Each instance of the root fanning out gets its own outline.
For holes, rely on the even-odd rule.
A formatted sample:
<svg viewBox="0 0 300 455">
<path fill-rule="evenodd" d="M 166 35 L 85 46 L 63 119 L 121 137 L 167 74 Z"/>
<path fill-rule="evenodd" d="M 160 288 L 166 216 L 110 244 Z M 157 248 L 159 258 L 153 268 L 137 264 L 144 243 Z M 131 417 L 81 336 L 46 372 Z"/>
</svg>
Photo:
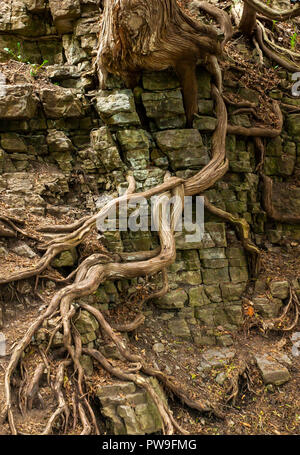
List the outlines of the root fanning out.
<svg viewBox="0 0 300 455">
<path fill-rule="evenodd" d="M 229 125 L 226 104 L 235 104 L 222 93 L 222 75 L 218 62 L 218 58 L 225 43 L 231 39 L 233 31 L 228 14 L 205 2 L 194 1 L 193 7 L 205 11 L 217 20 L 222 30 L 224 39 L 221 44 L 216 32 L 212 27 L 198 23 L 182 12 L 175 0 L 141 0 L 140 9 L 133 8 L 136 2 L 113 0 L 105 2 L 102 26 L 96 63 L 101 87 L 105 89 L 105 81 L 109 72 L 116 74 L 131 84 L 142 70 L 161 70 L 172 66 L 177 73 L 182 87 L 187 126 L 191 127 L 198 108 L 197 93 L 197 82 L 195 72 L 197 61 L 201 59 L 213 75 L 212 93 L 217 121 L 217 126 L 212 136 L 211 157 L 209 163 L 187 180 L 167 174 L 163 183 L 146 191 L 137 192 L 134 178 L 129 174 L 127 192 L 106 204 L 99 212 L 66 226 L 43 226 L 38 229 L 45 234 L 46 241 L 40 247 L 46 251 L 36 266 L 28 270 L 0 277 L 0 285 L 41 275 L 59 253 L 80 245 L 96 226 L 98 219 L 105 219 L 111 209 L 129 201 L 135 202 L 157 196 L 154 206 L 153 215 L 158 229 L 159 247 L 152 251 L 139 251 L 132 253 L 113 253 L 101 251 L 88 257 L 65 279 L 59 280 L 64 286 L 55 293 L 44 312 L 38 316 L 14 348 L 5 375 L 5 390 L 6 402 L 2 420 L 8 419 L 11 434 L 18 434 L 13 413 L 14 399 L 12 380 L 24 353 L 44 323 L 58 313 L 58 321 L 42 354 L 43 362 L 38 364 L 31 378 L 24 378 L 25 400 L 22 404 L 24 411 L 32 409 L 40 398 L 39 391 L 40 382 L 46 367 L 49 381 L 52 369 L 52 388 L 57 404 L 44 429 L 43 434 L 51 434 L 59 428 L 62 434 L 74 429 L 80 424 L 82 434 L 100 434 L 97 420 L 88 398 L 89 393 L 80 359 L 82 354 L 88 355 L 108 373 L 121 380 L 132 381 L 148 393 L 157 407 L 165 434 L 186 433 L 176 422 L 168 405 L 157 393 L 146 379 L 150 376 L 156 377 L 166 390 L 177 397 L 187 406 L 199 412 L 224 417 L 222 410 L 217 409 L 213 403 L 193 399 L 182 386 L 175 383 L 172 377 L 152 367 L 142 355 L 133 354 L 118 332 L 132 332 L 144 323 L 145 316 L 140 314 L 130 323 L 112 327 L 100 311 L 92 306 L 82 302 L 81 298 L 93 294 L 103 282 L 152 276 L 162 272 L 163 282 L 162 288 L 145 297 L 145 301 L 165 295 L 168 290 L 167 269 L 176 260 L 175 227 L 184 207 L 184 196 L 202 195 L 226 174 L 229 164 L 226 154 L 226 134 L 232 134 L 248 137 L 253 137 L 261 154 L 261 160 L 257 169 L 261 174 L 264 185 L 264 203 L 268 216 L 276 221 L 299 222 L 298 218 L 288 217 L 278 213 L 272 203 L 272 180 L 262 174 L 264 155 L 263 137 L 274 138 L 281 134 L 283 118 L 278 101 L 273 101 L 273 109 L 277 119 L 277 128 L 255 126 L 248 128 Z M 74 324 L 74 320 L 81 308 L 93 315 L 98 322 L 102 333 L 114 343 L 126 367 L 117 369 L 97 350 L 82 346 L 81 339 Z M 248 254 L 250 271 L 254 277 L 258 274 L 260 263 L 260 252 L 251 239 L 250 228 L 246 221 L 213 206 L 205 196 L 205 208 L 235 227 Z M 246 9 L 257 11 L 275 19 L 293 17 L 300 15 L 300 7 L 279 14 L 257 0 L 245 0 Z M 255 45 L 260 47 L 266 55 L 275 60 L 274 51 L 264 48 L 263 31 L 254 20 L 255 24 L 250 23 L 251 33 L 255 33 Z M 18 220 L 0 216 L 1 223 L 15 235 L 19 234 L 26 235 Z M 298 320 L 300 307 L 297 295 L 291 290 L 291 298 L 283 318 L 293 306 L 295 318 L 287 328 L 294 327 Z M 235 400 L 238 393 L 238 382 L 241 376 L 246 374 L 246 366 L 242 365 L 231 385 L 230 400 Z M 58 329 L 63 331 L 63 347 L 59 350 L 53 350 L 53 341 Z M 72 375 L 72 400 L 66 393 L 63 381 Z M 247 113 L 254 114 L 255 103 L 245 102 L 238 105 L 238 109 L 248 109 Z M 171 210 L 171 225 L 167 218 L 167 206 L 173 196 L 177 196 Z M 55 352 L 55 372 L 53 376 L 53 365 L 46 359 Z M 132 13 L 135 20 L 129 20 Z M 249 23 L 243 25 L 249 29 Z"/>
</svg>

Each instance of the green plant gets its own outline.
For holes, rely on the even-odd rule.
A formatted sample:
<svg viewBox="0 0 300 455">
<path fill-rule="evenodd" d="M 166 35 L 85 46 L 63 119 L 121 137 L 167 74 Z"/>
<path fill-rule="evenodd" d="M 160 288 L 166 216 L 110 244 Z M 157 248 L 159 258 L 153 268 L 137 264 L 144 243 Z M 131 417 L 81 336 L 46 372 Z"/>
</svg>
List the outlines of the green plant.
<svg viewBox="0 0 300 455">
<path fill-rule="evenodd" d="M 42 68 L 48 63 L 48 60 L 44 60 L 42 64 L 38 65 L 39 64 L 34 64 L 28 63 L 31 65 L 31 69 L 30 72 L 31 76 L 36 77 L 38 77 L 37 76 Z"/>
<path fill-rule="evenodd" d="M 290 39 L 290 45 L 292 50 L 296 48 L 295 47 L 297 42 L 297 36 L 298 36 L 296 32 L 294 32 Z"/>
<path fill-rule="evenodd" d="M 22 56 L 21 49 L 21 45 L 19 41 L 17 44 L 17 52 L 14 52 L 12 49 L 8 48 L 4 48 L 4 52 L 5 50 L 13 59 L 24 63 L 29 63 L 27 62 L 26 62 Z"/>
<path fill-rule="evenodd" d="M 48 63 L 48 60 L 44 60 L 41 64 L 36 64 L 26 60 L 22 54 L 20 41 L 17 44 L 17 52 L 14 52 L 12 49 L 8 48 L 4 48 L 4 52 L 5 51 L 15 60 L 20 62 L 25 63 L 31 66 L 30 73 L 31 77 L 37 77 L 37 76 L 42 68 Z"/>
</svg>

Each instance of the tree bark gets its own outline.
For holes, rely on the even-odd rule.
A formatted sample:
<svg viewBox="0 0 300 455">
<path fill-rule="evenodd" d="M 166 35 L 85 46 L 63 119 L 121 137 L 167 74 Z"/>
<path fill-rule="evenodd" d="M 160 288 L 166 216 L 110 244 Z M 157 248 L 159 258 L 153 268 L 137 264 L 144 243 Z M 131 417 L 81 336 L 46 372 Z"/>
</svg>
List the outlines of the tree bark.
<svg viewBox="0 0 300 455">
<path fill-rule="evenodd" d="M 173 67 L 176 71 L 181 81 L 188 126 L 192 125 L 193 116 L 197 111 L 197 88 L 195 72 L 196 63 L 201 58 L 204 62 L 211 55 L 220 55 L 221 47 L 216 31 L 211 27 L 195 21 L 183 12 L 175 0 L 105 0 L 96 64 L 101 88 L 105 88 L 108 73 L 113 73 L 123 78 L 129 87 L 133 88 L 137 81 L 139 74 L 142 70 L 158 71 Z"/>
<path fill-rule="evenodd" d="M 250 37 L 252 34 L 256 26 L 256 10 L 252 8 L 249 4 L 245 2 L 244 4 L 242 17 L 240 23 L 239 27 L 242 33 L 247 36 Z"/>
</svg>

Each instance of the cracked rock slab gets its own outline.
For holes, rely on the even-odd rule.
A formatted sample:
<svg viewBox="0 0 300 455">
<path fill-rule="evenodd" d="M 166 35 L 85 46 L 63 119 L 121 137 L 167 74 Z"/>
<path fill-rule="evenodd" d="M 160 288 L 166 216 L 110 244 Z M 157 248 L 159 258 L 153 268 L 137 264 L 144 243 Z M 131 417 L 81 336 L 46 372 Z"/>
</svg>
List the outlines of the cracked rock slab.
<svg viewBox="0 0 300 455">
<path fill-rule="evenodd" d="M 290 379 L 290 375 L 288 369 L 282 365 L 269 354 L 265 354 L 259 355 L 257 354 L 254 356 L 258 367 L 262 375 L 263 379 L 266 384 L 273 384 L 278 386 L 283 384 Z"/>
</svg>

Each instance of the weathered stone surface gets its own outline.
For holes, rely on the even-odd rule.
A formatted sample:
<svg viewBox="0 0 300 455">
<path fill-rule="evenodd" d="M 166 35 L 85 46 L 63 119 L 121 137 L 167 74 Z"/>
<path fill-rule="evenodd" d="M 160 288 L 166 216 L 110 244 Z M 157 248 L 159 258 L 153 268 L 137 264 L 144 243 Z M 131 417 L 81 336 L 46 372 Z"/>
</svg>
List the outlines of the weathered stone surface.
<svg viewBox="0 0 300 455">
<path fill-rule="evenodd" d="M 206 148 L 204 147 L 200 133 L 194 129 L 188 129 L 184 130 L 168 130 L 157 133 L 154 135 L 157 143 L 162 152 L 167 155 L 174 170 L 188 168 L 198 168 L 206 164 L 209 160 Z"/>
<path fill-rule="evenodd" d="M 185 114 L 181 90 L 177 88 L 177 90 L 162 92 L 146 92 L 142 94 L 142 100 L 148 117 L 155 120 L 157 127 L 161 129 L 165 129 L 172 127 L 181 128 L 185 126 Z"/>
<path fill-rule="evenodd" d="M 72 32 L 73 28 L 73 21 L 80 16 L 80 0 L 49 0 L 49 4 L 52 16 L 53 16 L 54 22 L 57 29 L 60 33 L 67 33 Z"/>
<path fill-rule="evenodd" d="M 285 299 L 288 297 L 289 293 L 289 285 L 288 281 L 271 281 L 270 286 L 270 290 L 273 297 L 281 299 Z"/>
<path fill-rule="evenodd" d="M 201 323 L 209 327 L 213 327 L 214 325 L 214 314 L 216 309 L 216 305 L 215 304 L 212 304 L 201 307 L 195 307 L 195 317 L 200 320 Z"/>
<path fill-rule="evenodd" d="M 202 283 L 202 276 L 200 270 L 198 271 L 188 271 L 176 274 L 176 281 L 179 283 L 187 284 L 192 285 L 198 285 Z"/>
<path fill-rule="evenodd" d="M 75 325 L 80 334 L 84 335 L 91 332 L 95 332 L 98 329 L 99 325 L 95 317 L 88 312 L 84 310 L 83 309 L 80 313 L 79 317 L 75 320 Z"/>
<path fill-rule="evenodd" d="M 37 36 L 45 34 L 46 30 L 44 21 L 40 21 L 37 17 L 32 15 L 28 13 L 28 6 L 32 5 L 32 0 L 15 0 L 11 1 L 1 1 L 0 10 L 0 31 L 8 31 L 18 33 L 24 36 Z"/>
<path fill-rule="evenodd" d="M 209 299 L 213 302 L 214 302 L 218 303 L 222 301 L 222 299 L 220 287 L 218 284 L 211 284 L 213 285 L 208 285 L 204 286 L 205 292 Z"/>
<path fill-rule="evenodd" d="M 176 75 L 173 71 L 164 71 L 162 72 L 158 71 L 149 73 L 145 72 L 143 75 L 143 86 L 145 90 L 155 91 L 164 90 L 168 90 L 175 89 L 180 87 L 180 83 Z"/>
<path fill-rule="evenodd" d="M 290 134 L 293 136 L 300 136 L 300 114 L 289 114 L 287 118 L 287 126 L 289 134 Z"/>
<path fill-rule="evenodd" d="M 240 298 L 245 289 L 246 285 L 245 283 L 221 283 L 220 286 L 222 294 L 223 300 L 226 301 L 231 301 L 240 300 Z"/>
<path fill-rule="evenodd" d="M 162 426 L 162 422 L 156 407 L 151 398 L 144 390 L 138 390 L 134 383 L 126 382 L 121 383 L 116 383 L 109 385 L 100 386 L 97 391 L 97 395 L 102 405 L 101 413 L 109 419 L 111 430 L 113 434 L 118 435 L 124 434 L 135 435 L 150 434 L 161 430 Z M 152 386 L 161 398 L 165 401 L 165 397 L 156 379 L 152 378 L 148 378 L 147 380 Z"/>
<path fill-rule="evenodd" d="M 30 258 L 34 258 L 37 256 L 36 254 L 25 242 L 19 241 L 17 244 L 12 247 L 11 248 L 12 251 L 17 254 L 24 257 Z"/>
<path fill-rule="evenodd" d="M 214 284 L 219 283 L 226 282 L 230 281 L 229 276 L 228 269 L 226 266 L 225 268 L 209 269 L 205 269 L 202 271 L 203 279 L 204 284 Z"/>
<path fill-rule="evenodd" d="M 12 153 L 14 152 L 23 153 L 27 151 L 27 147 L 25 142 L 18 134 L 14 133 L 5 133 L 1 135 L 1 145 L 6 152 Z"/>
<path fill-rule="evenodd" d="M 193 287 L 189 289 L 189 301 L 190 305 L 194 307 L 203 306 L 209 304 L 210 302 L 204 290 L 204 286 L 196 286 L 198 287 Z"/>
<path fill-rule="evenodd" d="M 215 130 L 217 123 L 217 119 L 213 117 L 205 116 L 198 115 L 195 119 L 192 126 L 200 131 L 207 132 L 212 132 Z"/>
<path fill-rule="evenodd" d="M 72 267 L 76 263 L 77 257 L 77 253 L 75 248 L 72 249 L 61 253 L 60 254 L 60 255 L 52 261 L 51 265 L 56 268 L 67 267 Z"/>
<path fill-rule="evenodd" d="M 168 326 L 173 336 L 182 338 L 187 340 L 190 339 L 191 335 L 187 322 L 182 318 L 174 318 L 168 322 Z"/>
<path fill-rule="evenodd" d="M 84 113 L 83 105 L 81 101 L 73 90 L 57 86 L 53 86 L 53 88 L 44 88 L 40 90 L 40 96 L 46 116 L 51 119 L 70 118 L 82 117 Z"/>
<path fill-rule="evenodd" d="M 193 343 L 197 346 L 214 346 L 216 343 L 216 338 L 214 335 L 205 333 L 202 333 L 199 335 L 194 336 L 193 341 Z"/>
<path fill-rule="evenodd" d="M 290 376 L 289 372 L 287 368 L 276 361 L 273 357 L 267 354 L 260 355 L 256 354 L 254 357 L 261 372 L 263 379 L 266 384 L 273 384 L 278 386 L 283 384 L 289 380 Z"/>
<path fill-rule="evenodd" d="M 147 167 L 149 162 L 149 138 L 147 134 L 144 130 L 140 129 L 134 130 L 124 130 L 118 131 L 117 136 L 118 141 L 125 156 L 125 158 L 130 164 L 133 169 L 142 169 Z"/>
<path fill-rule="evenodd" d="M 231 280 L 235 283 L 237 283 L 246 282 L 248 279 L 248 271 L 247 267 L 229 267 L 229 271 Z"/>
<path fill-rule="evenodd" d="M 235 350 L 225 347 L 223 348 L 214 348 L 206 350 L 202 355 L 202 359 L 203 359 L 197 369 L 200 371 L 204 371 L 213 368 L 222 367 L 227 364 L 234 359 L 236 354 Z"/>
<path fill-rule="evenodd" d="M 229 265 L 234 267 L 238 267 L 247 266 L 247 262 L 244 250 L 243 248 L 235 247 L 228 247 L 226 250 L 226 255 L 229 260 Z"/>
<path fill-rule="evenodd" d="M 84 373 L 88 376 L 92 376 L 94 368 L 93 367 L 93 362 L 90 356 L 86 355 L 82 355 L 80 358 L 80 362 L 82 367 L 83 367 Z"/>
<path fill-rule="evenodd" d="M 272 202 L 274 206 L 279 212 L 279 213 L 283 213 L 287 216 L 300 216 L 300 187 L 295 187 L 291 188 L 290 186 L 285 183 L 276 182 L 276 185 L 273 185 Z"/>
<path fill-rule="evenodd" d="M 111 125 L 117 125 L 121 126 L 132 125 L 139 125 L 140 121 L 135 109 L 134 97 L 132 91 L 127 89 L 122 90 L 118 90 L 108 91 L 100 90 L 96 97 L 96 107 L 97 111 L 102 119 L 107 123 Z"/>
<path fill-rule="evenodd" d="M 170 309 L 183 308 L 184 304 L 188 301 L 188 296 L 184 289 L 177 289 L 176 290 L 169 292 L 163 297 L 156 300 L 155 299 L 155 303 L 159 308 L 166 309 Z"/>
<path fill-rule="evenodd" d="M 122 161 L 117 147 L 108 128 L 109 127 L 104 126 L 99 129 L 91 131 L 91 136 L 90 134 L 91 141 L 91 145 L 97 156 L 99 162 L 95 161 L 96 166 L 98 163 L 98 167 L 103 167 L 107 172 L 124 167 L 124 165 Z M 92 160 L 94 158 L 90 157 Z"/>
<path fill-rule="evenodd" d="M 33 86 L 29 84 L 25 85 L 10 85 L 6 86 L 6 93 L 4 97 L 0 97 L 0 119 L 31 119 L 36 115 L 38 103 L 38 99 L 34 93 Z"/>
<path fill-rule="evenodd" d="M 267 318 L 273 318 L 278 316 L 281 308 L 282 304 L 281 300 L 277 299 L 270 300 L 270 299 L 263 297 L 256 297 L 253 299 L 254 307 L 255 311 L 256 311 L 264 317 Z"/>
<path fill-rule="evenodd" d="M 47 139 L 47 143 L 49 147 L 49 151 L 52 152 L 67 152 L 72 151 L 73 148 L 71 140 L 69 139 L 63 131 L 51 130 L 48 131 Z"/>
</svg>

